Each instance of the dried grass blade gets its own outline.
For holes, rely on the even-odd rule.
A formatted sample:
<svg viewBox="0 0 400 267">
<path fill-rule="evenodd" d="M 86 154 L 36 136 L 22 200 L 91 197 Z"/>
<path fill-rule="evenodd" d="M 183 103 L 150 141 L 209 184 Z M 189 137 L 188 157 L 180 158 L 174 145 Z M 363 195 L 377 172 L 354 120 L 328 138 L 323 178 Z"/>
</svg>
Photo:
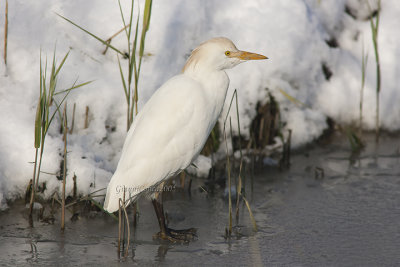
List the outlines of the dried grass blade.
<svg viewBox="0 0 400 267">
<path fill-rule="evenodd" d="M 57 13 L 55 14 L 62 18 L 76 27 L 80 29 L 94 38 L 113 50 L 122 55 L 124 55 L 124 53 L 119 50 L 104 40 L 90 32 L 78 25 L 72 21 L 61 15 Z"/>
<path fill-rule="evenodd" d="M 257 225 L 255 219 L 251 210 L 250 205 L 246 198 L 242 195 L 242 197 L 245 202 L 247 208 L 249 212 L 250 217 L 253 225 L 253 227 L 255 231 L 258 231 Z"/>
<path fill-rule="evenodd" d="M 130 90 L 127 89 L 129 88 L 127 88 L 124 76 L 121 65 L 119 57 L 117 55 L 118 62 L 120 73 L 121 78 L 122 82 L 125 95 L 126 99 L 126 100 L 129 106 L 130 93 Z"/>
<path fill-rule="evenodd" d="M 282 89 L 280 88 L 278 88 L 281 93 L 290 101 L 296 105 L 302 107 L 310 107 L 296 98 L 292 96 L 288 93 Z"/>
</svg>

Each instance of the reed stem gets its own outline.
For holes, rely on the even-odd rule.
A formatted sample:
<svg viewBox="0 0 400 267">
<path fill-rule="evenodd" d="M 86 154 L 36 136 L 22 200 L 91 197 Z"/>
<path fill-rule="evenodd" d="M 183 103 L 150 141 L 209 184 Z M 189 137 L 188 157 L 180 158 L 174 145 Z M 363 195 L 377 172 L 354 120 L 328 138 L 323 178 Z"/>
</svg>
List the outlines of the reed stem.
<svg viewBox="0 0 400 267">
<path fill-rule="evenodd" d="M 67 135 L 68 131 L 67 122 L 67 107 L 66 102 L 64 106 L 63 119 L 63 130 L 64 146 L 64 150 L 63 169 L 63 177 L 62 196 L 62 201 L 61 220 L 61 230 L 64 231 L 65 227 L 65 192 L 66 182 L 67 154 Z"/>
<path fill-rule="evenodd" d="M 379 110 L 380 102 L 381 80 L 381 76 L 380 59 L 378 45 L 378 34 L 380 17 L 381 7 L 381 0 L 378 0 L 378 8 L 375 21 L 374 20 L 373 16 L 371 16 L 370 23 L 371 26 L 372 38 L 376 63 L 376 121 L 375 119 L 376 142 L 380 141 L 379 140 L 380 128 L 380 115 L 379 117 L 380 109 Z"/>
<path fill-rule="evenodd" d="M 8 0 L 6 0 L 5 13 L 5 17 L 4 34 L 4 62 L 6 66 L 7 64 L 7 53 L 8 35 Z"/>
</svg>

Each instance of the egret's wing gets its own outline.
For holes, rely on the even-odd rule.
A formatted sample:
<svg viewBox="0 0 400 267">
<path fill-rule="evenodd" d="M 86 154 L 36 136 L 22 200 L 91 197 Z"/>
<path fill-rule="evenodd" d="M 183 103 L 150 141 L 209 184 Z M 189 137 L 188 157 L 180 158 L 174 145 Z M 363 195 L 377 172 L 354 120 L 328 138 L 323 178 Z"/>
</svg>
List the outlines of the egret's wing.
<svg viewBox="0 0 400 267">
<path fill-rule="evenodd" d="M 178 158 L 181 160 L 182 154 L 186 154 L 195 153 L 197 144 L 203 140 L 202 132 L 202 128 L 206 128 L 208 125 L 202 127 L 201 122 L 205 121 L 206 115 L 204 111 L 206 98 L 199 83 L 183 75 L 179 75 L 166 82 L 151 98 L 146 104 L 135 120 L 132 128 L 127 135 L 118 168 L 124 169 L 130 167 L 140 159 L 162 161 L 170 161 Z M 169 156 L 164 158 L 159 155 L 166 152 Z"/>
<path fill-rule="evenodd" d="M 206 119 L 205 103 L 206 99 L 200 84 L 184 75 L 174 76 L 159 89 L 155 93 L 136 117 L 130 131 L 128 132 L 117 169 L 109 184 L 106 197 L 105 208 L 113 206 L 116 210 L 118 206 L 117 199 L 122 196 L 115 193 L 124 186 L 130 190 L 130 195 L 134 196 L 185 168 L 189 165 L 195 156 L 197 156 L 204 144 L 209 126 Z M 115 202 L 112 206 L 111 202 Z"/>
</svg>

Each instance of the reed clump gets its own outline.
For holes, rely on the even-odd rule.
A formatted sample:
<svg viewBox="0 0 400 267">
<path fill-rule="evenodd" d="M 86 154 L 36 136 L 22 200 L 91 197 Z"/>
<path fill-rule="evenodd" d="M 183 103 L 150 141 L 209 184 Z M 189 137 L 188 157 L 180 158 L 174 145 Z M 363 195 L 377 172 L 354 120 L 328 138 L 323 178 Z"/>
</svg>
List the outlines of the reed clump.
<svg viewBox="0 0 400 267">
<path fill-rule="evenodd" d="M 232 185 L 231 164 L 228 147 L 228 141 L 226 131 L 227 122 L 229 117 L 230 134 L 232 139 L 232 123 L 231 118 L 229 115 L 234 99 L 236 99 L 236 109 L 237 123 L 239 138 L 239 151 L 240 155 L 239 166 L 239 171 L 238 175 L 236 179 L 236 212 L 235 210 L 236 224 L 240 223 L 239 222 L 239 214 L 240 200 L 243 200 L 247 208 L 253 227 L 254 231 L 257 231 L 257 225 L 249 203 L 245 196 L 243 178 L 243 165 L 244 163 L 243 158 L 240 129 L 239 110 L 238 104 L 237 91 L 235 90 L 232 96 L 226 117 L 225 116 L 223 132 L 226 152 L 226 165 L 228 181 L 227 180 L 228 188 L 228 226 L 226 229 L 226 237 L 230 237 L 233 232 L 233 217 L 232 190 Z"/>
<path fill-rule="evenodd" d="M 69 52 L 65 54 L 60 64 L 57 64 L 56 59 L 56 50 L 54 49 L 52 64 L 50 68 L 50 76 L 47 75 L 47 58 L 43 66 L 41 52 L 40 57 L 39 94 L 35 118 L 34 137 L 35 157 L 33 175 L 30 184 L 31 184 L 30 197 L 30 208 L 29 215 L 32 216 L 34 201 L 35 203 L 35 194 L 39 188 L 39 180 L 41 172 L 42 161 L 44 152 L 46 136 L 51 125 L 57 113 L 61 117 L 60 107 L 64 102 L 71 91 L 90 83 L 90 81 L 76 85 L 76 80 L 71 87 L 63 90 L 57 91 L 57 83 L 60 72 L 69 54 Z M 60 95 L 61 99 L 59 102 L 56 98 L 57 95 Z"/>
<path fill-rule="evenodd" d="M 121 4 L 119 0 L 118 3 L 123 24 L 123 28 L 109 38 L 105 40 L 101 38 L 60 14 L 57 15 L 94 38 L 106 46 L 106 50 L 102 53 L 105 54 L 108 47 L 117 53 L 118 64 L 124 93 L 127 105 L 127 131 L 129 129 L 134 117 L 138 112 L 138 104 L 139 94 L 138 87 L 144 51 L 146 35 L 150 25 L 151 12 L 152 8 L 152 0 L 145 0 L 145 4 L 142 25 L 140 39 L 138 35 L 139 29 L 139 16 L 137 17 L 135 25 L 133 27 L 134 7 L 135 1 L 133 0 L 131 2 L 130 14 L 128 20 L 126 20 L 122 10 Z M 112 39 L 121 32 L 124 31 L 126 36 L 127 46 L 126 45 L 127 52 L 122 51 L 111 44 Z M 120 59 L 120 57 L 126 58 L 128 60 L 127 69 L 127 77 L 124 73 Z"/>
</svg>

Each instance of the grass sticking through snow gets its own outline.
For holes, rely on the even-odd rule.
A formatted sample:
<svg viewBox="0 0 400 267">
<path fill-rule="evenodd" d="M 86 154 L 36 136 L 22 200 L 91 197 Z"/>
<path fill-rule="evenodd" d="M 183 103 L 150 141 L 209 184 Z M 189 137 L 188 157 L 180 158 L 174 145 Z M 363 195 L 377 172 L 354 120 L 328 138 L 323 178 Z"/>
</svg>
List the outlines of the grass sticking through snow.
<svg viewBox="0 0 400 267">
<path fill-rule="evenodd" d="M 34 167 L 32 181 L 30 201 L 30 210 L 29 215 L 32 217 L 33 206 L 35 197 L 35 193 L 38 189 L 42 160 L 44 152 L 46 136 L 50 126 L 56 114 L 60 112 L 60 108 L 63 103 L 71 91 L 72 90 L 83 86 L 91 82 L 82 83 L 77 85 L 75 81 L 71 87 L 57 92 L 56 90 L 58 77 L 63 66 L 69 54 L 68 51 L 58 66 L 56 62 L 56 50 L 54 50 L 50 75 L 47 77 L 47 59 L 43 67 L 41 52 L 40 55 L 40 76 L 39 95 L 35 119 L 34 139 L 35 155 Z M 63 95 L 59 103 L 55 99 L 55 95 Z"/>
<path fill-rule="evenodd" d="M 139 24 L 139 16 L 137 17 L 135 27 L 133 27 L 134 0 L 131 1 L 129 20 L 127 24 L 122 9 L 120 1 L 118 3 L 123 24 L 123 31 L 125 31 L 127 43 L 127 47 L 126 48 L 128 52 L 126 53 L 111 45 L 111 38 L 104 40 L 96 35 L 63 16 L 59 14 L 56 14 L 68 22 L 91 36 L 103 44 L 117 53 L 118 63 L 125 97 L 127 104 L 127 129 L 128 131 L 134 117 L 138 112 L 138 85 L 144 51 L 146 35 L 149 28 L 152 8 L 152 0 L 146 0 L 145 3 L 140 40 L 138 40 Z M 128 61 L 127 68 L 127 78 L 124 73 L 120 59 L 120 56 L 124 57 L 126 56 Z M 136 55 L 136 54 L 138 54 L 138 59 Z"/>
<path fill-rule="evenodd" d="M 378 0 L 377 5 L 377 9 L 375 18 L 375 20 L 373 15 L 371 15 L 370 22 L 371 30 L 372 34 L 372 38 L 374 49 L 375 58 L 376 64 L 376 118 L 375 122 L 376 138 L 376 142 L 380 141 L 379 140 L 380 125 L 379 112 L 380 114 L 379 107 L 379 103 L 381 87 L 381 78 L 380 59 L 378 45 L 378 34 L 380 18 L 381 6 L 381 0 Z M 371 8 L 369 2 L 367 1 L 368 6 L 371 14 L 375 14 L 374 13 Z"/>
</svg>

